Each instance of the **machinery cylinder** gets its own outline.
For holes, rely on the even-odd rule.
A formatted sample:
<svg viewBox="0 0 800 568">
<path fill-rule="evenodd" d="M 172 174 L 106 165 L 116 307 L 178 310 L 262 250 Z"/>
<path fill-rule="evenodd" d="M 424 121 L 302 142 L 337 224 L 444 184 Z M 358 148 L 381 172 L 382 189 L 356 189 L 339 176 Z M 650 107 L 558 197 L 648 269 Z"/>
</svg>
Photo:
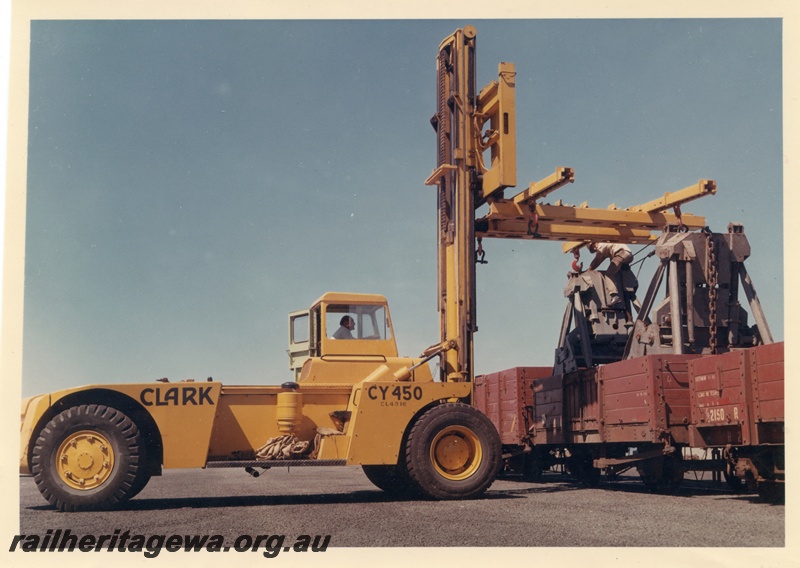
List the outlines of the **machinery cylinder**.
<svg viewBox="0 0 800 568">
<path fill-rule="evenodd" d="M 299 384 L 291 382 L 282 384 L 283 391 L 277 394 L 277 403 L 276 414 L 279 431 L 283 434 L 294 434 L 301 423 L 303 418 L 302 409 L 303 405 L 302 398 L 302 393 L 299 392 Z"/>
</svg>

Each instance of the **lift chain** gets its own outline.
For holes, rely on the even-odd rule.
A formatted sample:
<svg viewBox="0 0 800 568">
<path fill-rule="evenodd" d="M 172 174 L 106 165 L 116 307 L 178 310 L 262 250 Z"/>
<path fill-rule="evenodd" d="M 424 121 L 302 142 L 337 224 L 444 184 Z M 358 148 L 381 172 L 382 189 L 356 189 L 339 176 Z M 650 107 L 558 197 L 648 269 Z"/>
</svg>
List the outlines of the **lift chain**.
<svg viewBox="0 0 800 568">
<path fill-rule="evenodd" d="M 681 209 L 679 204 L 673 207 L 673 210 L 678 222 L 678 232 L 686 232 L 686 228 L 683 222 Z"/>
<path fill-rule="evenodd" d="M 717 354 L 717 298 L 718 294 L 717 287 L 717 283 L 718 277 L 716 251 L 712 233 L 708 227 L 702 229 L 706 236 L 708 252 L 707 256 L 708 266 L 708 285 L 709 307 L 709 345 L 711 354 Z"/>
<path fill-rule="evenodd" d="M 536 202 L 529 204 L 530 218 L 528 222 L 528 234 L 529 234 L 535 237 L 539 236 L 538 230 L 539 226 L 539 217 L 538 212 L 536 208 Z"/>
</svg>

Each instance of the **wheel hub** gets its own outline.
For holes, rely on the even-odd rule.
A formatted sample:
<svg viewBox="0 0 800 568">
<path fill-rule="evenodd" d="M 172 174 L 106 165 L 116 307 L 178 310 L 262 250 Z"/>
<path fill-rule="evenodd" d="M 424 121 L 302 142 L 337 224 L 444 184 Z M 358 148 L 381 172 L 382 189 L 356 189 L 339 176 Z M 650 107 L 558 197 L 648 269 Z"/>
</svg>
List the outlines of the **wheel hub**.
<svg viewBox="0 0 800 568">
<path fill-rule="evenodd" d="M 77 458 L 77 463 L 81 470 L 85 471 L 90 469 L 94 463 L 94 459 L 90 453 L 86 452 L 82 452 Z"/>
<path fill-rule="evenodd" d="M 431 445 L 431 459 L 437 472 L 444 477 L 451 480 L 462 480 L 472 475 L 478 468 L 481 462 L 481 446 L 476 436 L 470 429 L 460 426 L 451 426 L 438 433 Z"/>
<path fill-rule="evenodd" d="M 445 468 L 449 470 L 454 470 L 462 468 L 468 462 L 470 455 L 470 450 L 466 443 L 460 438 L 456 436 L 448 436 L 437 445 L 436 454 L 437 461 Z"/>
<path fill-rule="evenodd" d="M 71 488 L 82 490 L 91 490 L 103 484 L 110 476 L 114 466 L 114 453 L 110 442 L 105 436 L 94 431 L 80 431 L 71 434 L 64 439 L 57 450 L 57 472 L 61 480 Z"/>
</svg>

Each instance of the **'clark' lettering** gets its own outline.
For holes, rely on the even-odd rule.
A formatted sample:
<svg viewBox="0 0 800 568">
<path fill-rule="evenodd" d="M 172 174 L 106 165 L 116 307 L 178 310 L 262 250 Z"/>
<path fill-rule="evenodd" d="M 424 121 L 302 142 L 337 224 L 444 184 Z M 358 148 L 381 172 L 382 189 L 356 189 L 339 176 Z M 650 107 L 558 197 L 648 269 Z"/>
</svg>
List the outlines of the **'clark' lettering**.
<svg viewBox="0 0 800 568">
<path fill-rule="evenodd" d="M 172 387 L 165 390 L 158 388 L 147 388 L 143 389 L 140 395 L 140 401 L 146 406 L 191 405 L 215 405 L 210 396 L 212 387 Z"/>
</svg>

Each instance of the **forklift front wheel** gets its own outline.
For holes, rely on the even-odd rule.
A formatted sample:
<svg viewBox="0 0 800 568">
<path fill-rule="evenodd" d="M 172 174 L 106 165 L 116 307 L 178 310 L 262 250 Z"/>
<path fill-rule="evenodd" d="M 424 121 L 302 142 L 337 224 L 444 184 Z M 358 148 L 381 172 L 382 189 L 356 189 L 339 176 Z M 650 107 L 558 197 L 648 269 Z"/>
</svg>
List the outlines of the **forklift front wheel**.
<svg viewBox="0 0 800 568">
<path fill-rule="evenodd" d="M 363 465 L 362 468 L 367 478 L 378 488 L 395 497 L 410 497 L 414 496 L 414 487 L 410 480 L 409 476 L 404 463 L 395 465 Z"/>
<path fill-rule="evenodd" d="M 475 497 L 481 494 L 492 484 L 499 469 L 501 460 L 501 442 L 493 425 L 481 412 L 463 403 L 446 403 L 432 408 L 420 417 L 409 434 L 406 447 L 406 458 L 409 477 L 425 494 L 436 499 L 454 499 Z"/>
</svg>

